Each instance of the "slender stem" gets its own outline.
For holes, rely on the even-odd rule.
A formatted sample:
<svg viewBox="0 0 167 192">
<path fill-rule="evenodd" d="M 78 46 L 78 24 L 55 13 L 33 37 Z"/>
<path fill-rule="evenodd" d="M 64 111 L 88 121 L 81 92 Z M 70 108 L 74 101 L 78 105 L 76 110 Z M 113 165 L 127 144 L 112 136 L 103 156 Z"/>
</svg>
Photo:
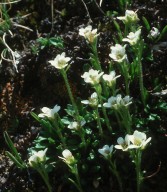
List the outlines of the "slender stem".
<svg viewBox="0 0 167 192">
<path fill-rule="evenodd" d="M 64 79 L 68 93 L 72 104 L 74 108 L 76 114 L 76 118 L 78 122 L 79 123 L 80 123 L 79 118 L 79 112 L 76 104 L 72 93 L 71 88 L 69 84 L 66 72 L 64 69 L 61 69 L 61 73 Z"/>
<path fill-rule="evenodd" d="M 78 132 L 83 144 L 84 144 L 85 149 L 87 145 L 85 139 L 84 133 L 81 126 L 80 127 L 78 131 Z"/>
<path fill-rule="evenodd" d="M 121 127 L 121 121 L 119 115 L 120 114 L 116 111 L 118 110 L 114 110 L 115 115 L 119 126 L 121 129 L 122 125 Z"/>
<path fill-rule="evenodd" d="M 75 175 L 77 182 L 78 185 L 80 190 L 78 191 L 83 192 L 80 181 L 80 179 L 78 171 L 77 165 L 75 165 Z"/>
<path fill-rule="evenodd" d="M 71 173 L 73 173 L 75 175 L 76 181 L 75 181 L 70 178 L 69 179 L 76 187 L 77 188 L 79 192 L 83 192 L 83 190 L 81 186 L 80 179 L 78 171 L 77 164 L 73 164 L 75 165 L 68 165 L 71 171 Z"/>
<path fill-rule="evenodd" d="M 110 161 L 110 167 L 114 175 L 115 175 L 119 186 L 120 192 L 123 192 L 123 188 L 121 179 L 116 167 L 116 166 L 110 159 L 109 163 Z"/>
<path fill-rule="evenodd" d="M 142 41 L 141 39 L 137 45 L 136 44 L 135 50 L 136 58 L 138 62 L 138 68 L 139 82 L 141 97 L 142 101 L 145 107 L 146 103 L 146 98 L 144 86 L 143 79 L 143 72 L 141 60 L 142 60 L 142 56 L 144 45 L 143 39 Z"/>
<path fill-rule="evenodd" d="M 92 58 L 93 60 L 92 64 L 93 64 L 95 69 L 101 71 L 102 73 L 102 69 L 99 59 L 97 49 L 97 37 L 95 40 L 91 45 L 91 47 L 93 54 L 94 57 Z M 108 94 L 107 87 L 104 80 L 102 78 L 102 85 L 104 92 L 104 94 L 107 98 L 108 96 Z"/>
<path fill-rule="evenodd" d="M 140 192 L 141 185 L 142 181 L 141 166 L 141 151 L 139 151 L 140 149 L 137 151 L 135 165 L 136 163 L 136 169 L 137 183 L 137 192 Z"/>
<path fill-rule="evenodd" d="M 145 100 L 145 93 L 143 80 L 143 76 L 142 65 L 140 61 L 139 64 L 139 87 L 140 85 L 141 98 L 144 105 L 144 107 L 146 103 Z"/>
<path fill-rule="evenodd" d="M 103 132 L 101 124 L 100 117 L 98 110 L 98 106 L 95 110 L 96 114 L 97 118 L 96 116 L 97 122 L 97 123 L 99 130 L 99 134 L 102 138 L 103 135 Z"/>
<path fill-rule="evenodd" d="M 49 182 L 49 178 L 44 166 L 45 165 L 39 164 L 41 165 L 37 168 L 36 169 L 39 173 L 43 179 L 48 189 L 48 192 L 52 192 L 52 190 L 51 186 Z"/>
<path fill-rule="evenodd" d="M 96 91 L 101 105 L 102 110 L 105 120 L 106 125 L 109 130 L 112 131 L 112 128 L 109 121 L 105 107 L 103 105 L 102 97 L 98 87 L 98 86 L 99 85 L 95 86 Z"/>
<path fill-rule="evenodd" d="M 125 10 L 124 0 L 123 2 L 123 0 L 119 0 L 119 6 L 122 12 Z"/>
<path fill-rule="evenodd" d="M 53 124 L 55 126 L 56 130 L 56 132 L 62 143 L 65 148 L 66 146 L 65 139 L 62 134 L 61 129 L 60 129 L 58 124 L 56 124 L 58 123 L 54 121 Z"/>
<path fill-rule="evenodd" d="M 98 70 L 102 71 L 102 68 L 99 61 L 97 49 L 97 37 L 95 40 L 91 45 L 92 50 L 94 57 L 95 58 L 93 58 L 95 62 L 95 66 L 93 66 L 97 69 L 95 70 Z"/>
<path fill-rule="evenodd" d="M 76 117 L 76 119 L 79 125 L 80 125 L 80 117 L 78 109 L 73 96 L 70 86 L 68 80 L 66 72 L 64 69 L 61 69 L 61 73 L 64 79 L 66 86 L 70 99 L 75 111 Z M 82 134 L 82 129 L 80 129 L 79 136 L 80 136 L 83 143 L 86 148 L 86 142 L 84 136 L 83 132 Z"/>
<path fill-rule="evenodd" d="M 128 67 L 126 61 L 124 61 L 123 66 L 123 73 L 125 81 L 125 83 L 126 95 L 129 95 L 129 75 L 127 67 Z"/>
<path fill-rule="evenodd" d="M 127 60 L 126 60 L 122 62 L 118 65 L 120 71 L 124 78 L 125 82 L 125 87 L 126 95 L 129 95 L 129 82 L 130 84 L 129 77 L 130 77 L 129 74 L 129 65 L 127 64 L 129 64 Z"/>
<path fill-rule="evenodd" d="M 116 83 L 114 83 L 111 87 L 111 91 L 113 96 L 116 96 Z"/>
<path fill-rule="evenodd" d="M 129 114 L 129 110 L 126 106 L 122 106 L 120 110 L 119 109 L 119 113 L 123 121 L 123 124 L 128 134 L 132 133 L 131 132 L 132 119 L 130 113 Z"/>
<path fill-rule="evenodd" d="M 125 25 L 125 33 L 124 31 L 125 38 L 128 34 L 129 30 L 129 23 L 126 22 Z"/>
</svg>

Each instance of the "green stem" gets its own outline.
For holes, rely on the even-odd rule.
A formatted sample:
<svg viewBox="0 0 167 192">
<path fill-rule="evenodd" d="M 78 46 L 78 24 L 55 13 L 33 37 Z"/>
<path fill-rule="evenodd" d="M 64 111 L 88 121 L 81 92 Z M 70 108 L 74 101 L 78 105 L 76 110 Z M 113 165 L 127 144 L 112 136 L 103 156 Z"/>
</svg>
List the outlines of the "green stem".
<svg viewBox="0 0 167 192">
<path fill-rule="evenodd" d="M 66 86 L 70 99 L 75 111 L 76 115 L 77 122 L 80 123 L 79 118 L 79 112 L 76 104 L 71 90 L 68 80 L 66 72 L 64 69 L 61 69 L 61 73 L 64 79 Z"/>
<path fill-rule="evenodd" d="M 119 110 L 118 108 L 118 113 L 120 116 L 123 122 L 124 128 L 125 128 L 127 133 L 130 134 L 131 133 L 131 129 L 132 121 L 131 116 L 129 112 L 129 110 L 126 106 L 122 106 Z"/>
<path fill-rule="evenodd" d="M 93 60 L 94 58 L 94 63 L 95 65 L 94 66 L 96 70 L 98 70 L 102 71 L 102 68 L 99 61 L 97 49 L 97 40 L 96 38 L 95 42 L 92 43 L 91 46 L 94 57 Z"/>
<path fill-rule="evenodd" d="M 137 192 L 140 192 L 141 185 L 142 181 L 141 166 L 141 151 L 139 151 L 140 149 L 137 151 L 135 165 L 136 163 L 136 169 L 137 183 Z"/>
<path fill-rule="evenodd" d="M 119 0 L 119 6 L 122 12 L 124 12 L 125 8 L 124 1 L 123 0 Z"/>
<path fill-rule="evenodd" d="M 61 129 L 60 129 L 58 124 L 56 124 L 58 123 L 54 121 L 53 124 L 55 126 L 56 130 L 56 132 L 62 143 L 64 148 L 66 147 L 66 144 L 65 139 L 62 134 Z"/>
<path fill-rule="evenodd" d="M 48 189 L 48 192 L 52 192 L 52 190 L 51 186 L 49 182 L 49 178 L 44 166 L 45 165 L 39 164 L 41 165 L 37 168 L 36 169 L 39 173 L 43 179 Z"/>
<path fill-rule="evenodd" d="M 116 166 L 110 159 L 109 163 L 110 161 L 110 167 L 113 173 L 116 177 L 119 187 L 120 192 L 123 192 L 123 188 L 121 179 L 116 167 Z"/>
<path fill-rule="evenodd" d="M 146 101 L 145 97 L 145 93 L 143 80 L 143 76 L 142 65 L 140 61 L 139 63 L 139 83 L 141 95 L 142 103 L 143 101 L 144 107 L 146 104 L 146 102 L 145 99 Z"/>
<path fill-rule="evenodd" d="M 95 110 L 96 114 L 97 123 L 99 130 L 99 134 L 102 138 L 103 135 L 103 132 L 101 124 L 100 117 L 98 110 L 98 106 Z"/>
<path fill-rule="evenodd" d="M 102 68 L 99 60 L 97 49 L 97 40 L 96 38 L 95 43 L 94 41 L 91 45 L 91 47 L 93 54 L 94 58 L 93 56 L 93 63 L 92 61 L 93 66 L 95 69 L 100 71 L 101 72 L 102 72 Z M 104 80 L 102 78 L 102 86 L 104 91 L 104 95 L 107 97 L 108 97 L 108 93 L 106 84 Z"/>
<path fill-rule="evenodd" d="M 80 179 L 78 171 L 77 164 L 76 166 L 75 170 L 76 168 L 75 175 L 77 182 L 78 185 L 80 190 L 78 191 L 83 192 L 80 181 Z"/>
<path fill-rule="evenodd" d="M 124 34 L 126 38 L 129 32 L 129 23 L 126 22 L 125 25 L 125 31 Z"/>
<path fill-rule="evenodd" d="M 70 86 L 68 80 L 66 72 L 64 69 L 61 69 L 61 73 L 64 79 L 66 86 L 70 99 L 75 111 L 76 117 L 76 119 L 79 125 L 80 125 L 80 117 L 78 109 L 73 96 Z M 80 133 L 79 134 L 84 145 L 86 148 L 86 142 L 84 136 L 83 132 L 82 134 L 82 129 L 80 129 Z"/>
<path fill-rule="evenodd" d="M 85 148 L 85 150 L 87 145 L 85 139 L 85 135 L 82 129 L 82 127 L 80 127 L 78 131 L 80 137 Z"/>
<path fill-rule="evenodd" d="M 101 92 L 100 92 L 98 87 L 100 86 L 98 85 L 96 86 L 95 87 L 96 91 L 99 99 L 99 101 L 101 105 L 102 110 L 105 120 L 106 125 L 109 131 L 112 131 L 112 128 L 109 121 L 105 107 L 103 106 L 102 95 L 101 97 Z"/>
<path fill-rule="evenodd" d="M 81 186 L 80 179 L 78 171 L 77 164 L 71 165 L 73 166 L 69 165 L 69 169 L 70 168 L 72 173 L 75 175 L 76 181 L 73 180 L 69 178 L 70 181 L 75 185 L 79 192 L 83 192 L 83 190 Z"/>
<path fill-rule="evenodd" d="M 115 115 L 119 126 L 121 129 L 122 125 L 121 127 L 121 121 L 119 115 L 120 114 L 116 111 L 118 110 L 114 110 Z"/>
<path fill-rule="evenodd" d="M 125 89 L 126 95 L 129 95 L 129 82 L 130 84 L 129 80 L 129 76 L 130 78 L 129 73 L 129 64 L 127 60 L 126 60 L 122 62 L 118 65 L 120 71 L 124 78 L 125 82 Z"/>
<path fill-rule="evenodd" d="M 128 68 L 126 61 L 124 61 L 123 64 L 123 74 L 125 81 L 125 85 L 126 95 L 129 95 L 129 75 L 127 67 Z"/>
<path fill-rule="evenodd" d="M 123 117 L 124 125 L 128 134 L 132 134 L 131 133 L 132 119 L 130 113 L 129 112 L 129 108 L 125 106 L 124 105 L 122 109 L 123 113 L 122 111 L 123 115 Z"/>
<path fill-rule="evenodd" d="M 139 82 L 141 97 L 142 101 L 145 107 L 146 103 L 146 96 L 143 80 L 143 73 L 142 64 L 141 59 L 142 61 L 142 56 L 144 45 L 144 41 L 142 40 L 141 39 L 137 45 L 136 44 L 135 50 L 136 58 L 138 62 L 138 68 Z"/>
<path fill-rule="evenodd" d="M 113 96 L 116 96 L 116 83 L 114 83 L 111 87 L 111 91 Z"/>
</svg>

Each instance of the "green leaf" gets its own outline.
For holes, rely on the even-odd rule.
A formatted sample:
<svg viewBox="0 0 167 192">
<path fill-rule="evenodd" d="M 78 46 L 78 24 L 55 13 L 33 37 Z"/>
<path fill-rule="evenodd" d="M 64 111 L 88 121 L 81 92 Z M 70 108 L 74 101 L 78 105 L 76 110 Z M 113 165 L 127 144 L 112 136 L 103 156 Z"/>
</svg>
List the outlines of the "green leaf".
<svg viewBox="0 0 167 192">
<path fill-rule="evenodd" d="M 79 186 L 75 181 L 70 178 L 67 179 L 72 182 L 76 187 L 78 190 L 79 191 L 81 191 Z M 71 169 L 71 171 L 72 171 L 72 170 Z"/>
<path fill-rule="evenodd" d="M 166 112 L 167 112 L 167 103 L 166 102 L 162 102 L 158 104 L 157 107 L 158 108 L 163 111 Z"/>
<path fill-rule="evenodd" d="M 150 25 L 147 19 L 143 16 L 142 19 L 144 23 L 145 27 L 147 29 L 148 33 L 151 29 Z"/>
<path fill-rule="evenodd" d="M 122 10 L 120 11 L 124 11 L 124 6 L 125 8 L 126 1 L 122 0 L 118 0 L 120 9 Z"/>
<path fill-rule="evenodd" d="M 41 119 L 33 112 L 30 112 L 31 116 L 39 122 L 41 123 Z"/>
<path fill-rule="evenodd" d="M 47 38 L 43 38 L 41 37 L 37 39 L 37 42 L 41 44 L 41 45 L 45 47 L 45 46 L 49 45 L 49 40 Z"/>
<path fill-rule="evenodd" d="M 5 152 L 8 157 L 15 163 L 17 167 L 22 169 L 26 168 L 26 165 L 22 163 L 22 164 L 9 152 L 7 151 Z"/>
<path fill-rule="evenodd" d="M 5 130 L 4 135 L 5 141 L 13 154 L 15 157 L 19 162 L 23 162 L 17 150 L 14 146 L 14 145 L 7 132 Z"/>
<path fill-rule="evenodd" d="M 167 25 L 166 25 L 161 32 L 159 37 L 156 42 L 160 40 L 166 35 L 167 35 Z"/>
<path fill-rule="evenodd" d="M 50 133 L 52 133 L 52 130 L 53 128 L 49 121 L 47 121 L 43 119 L 41 119 L 41 124 L 45 129 L 46 127 L 46 131 Z"/>
<path fill-rule="evenodd" d="M 75 111 L 72 105 L 68 104 L 67 107 L 68 108 L 64 110 L 68 113 L 67 114 L 73 117 L 75 113 Z"/>
<path fill-rule="evenodd" d="M 47 139 L 47 138 L 40 136 L 34 141 L 36 143 L 44 141 L 48 140 Z"/>
<path fill-rule="evenodd" d="M 156 114 L 150 114 L 148 119 L 151 121 L 160 120 L 160 116 L 159 116 Z"/>
<path fill-rule="evenodd" d="M 50 144 L 55 144 L 55 140 L 49 137 L 48 140 Z"/>
<path fill-rule="evenodd" d="M 59 37 L 51 37 L 49 40 L 49 42 L 50 44 L 56 46 L 54 47 L 58 47 L 63 48 L 64 47 L 63 42 L 63 40 Z"/>
<path fill-rule="evenodd" d="M 61 120 L 64 124 L 69 125 L 70 123 L 69 119 L 66 117 L 62 118 Z"/>
<path fill-rule="evenodd" d="M 123 37 L 121 29 L 119 23 L 117 21 L 113 20 L 114 25 L 118 32 L 118 35 L 121 42 L 123 38 Z"/>
</svg>

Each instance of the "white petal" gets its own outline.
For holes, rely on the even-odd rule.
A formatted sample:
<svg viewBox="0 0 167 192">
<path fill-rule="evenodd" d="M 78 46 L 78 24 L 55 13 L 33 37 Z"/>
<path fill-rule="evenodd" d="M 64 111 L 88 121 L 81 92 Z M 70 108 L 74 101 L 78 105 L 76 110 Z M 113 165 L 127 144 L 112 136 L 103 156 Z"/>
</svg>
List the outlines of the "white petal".
<svg viewBox="0 0 167 192">
<path fill-rule="evenodd" d="M 114 146 L 116 149 L 120 149 L 123 150 L 122 146 L 120 145 L 116 145 Z"/>
<path fill-rule="evenodd" d="M 50 108 L 44 107 L 40 110 L 44 113 L 48 113 L 52 110 Z"/>
<path fill-rule="evenodd" d="M 85 100 L 81 101 L 81 103 L 88 105 L 89 104 L 89 100 Z"/>
<path fill-rule="evenodd" d="M 96 92 L 94 92 L 91 96 L 91 98 L 97 98 L 98 96 Z"/>
<path fill-rule="evenodd" d="M 112 144 L 109 149 L 110 150 L 110 154 L 111 152 L 112 154 L 114 147 Z"/>
<path fill-rule="evenodd" d="M 107 108 L 111 108 L 111 103 L 104 103 L 103 106 Z"/>
<path fill-rule="evenodd" d="M 117 140 L 117 143 L 120 145 L 124 144 L 125 140 L 121 137 L 120 136 Z"/>
<path fill-rule="evenodd" d="M 38 113 L 38 117 L 43 118 L 47 116 L 43 113 L 39 114 Z"/>
<path fill-rule="evenodd" d="M 62 153 L 63 157 L 66 159 L 70 158 L 71 156 L 72 158 L 72 153 L 67 149 L 65 149 Z"/>
<path fill-rule="evenodd" d="M 61 107 L 57 105 L 55 105 L 53 109 L 52 109 L 54 113 L 57 113 L 60 109 Z"/>
<path fill-rule="evenodd" d="M 140 139 L 142 142 L 142 140 L 146 140 L 146 134 L 138 131 L 137 130 L 133 132 L 135 133 L 133 134 L 135 138 Z"/>
<path fill-rule="evenodd" d="M 104 149 L 98 149 L 98 152 L 102 155 L 106 157 L 107 156 L 105 152 L 104 153 Z"/>
</svg>

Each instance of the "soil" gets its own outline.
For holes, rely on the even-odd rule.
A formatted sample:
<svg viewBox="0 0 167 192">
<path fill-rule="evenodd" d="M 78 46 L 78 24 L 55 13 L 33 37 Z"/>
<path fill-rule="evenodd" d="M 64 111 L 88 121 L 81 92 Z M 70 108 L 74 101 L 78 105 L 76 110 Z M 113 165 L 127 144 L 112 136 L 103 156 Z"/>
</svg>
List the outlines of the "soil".
<svg viewBox="0 0 167 192">
<path fill-rule="evenodd" d="M 5 155 L 5 151 L 8 150 L 3 137 L 3 131 L 8 131 L 17 149 L 24 159 L 27 160 L 27 149 L 33 145 L 33 141 L 39 133 L 40 125 L 31 117 L 30 112 L 34 111 L 38 114 L 43 106 L 51 107 L 58 103 L 64 106 L 68 103 L 68 97 L 64 83 L 58 71 L 51 67 L 48 62 L 58 54 L 62 52 L 62 48 L 56 48 L 52 46 L 47 46 L 42 49 L 36 40 L 40 37 L 47 37 L 60 36 L 64 41 L 64 50 L 68 56 L 73 58 L 73 62 L 68 74 L 73 92 L 75 97 L 88 96 L 89 92 L 85 93 L 77 83 L 83 71 L 84 64 L 89 62 L 89 49 L 84 39 L 78 35 L 79 28 L 91 24 L 94 28 L 98 26 L 100 34 L 98 49 L 100 58 L 103 64 L 104 71 L 109 61 L 108 56 L 110 50 L 110 46 L 114 44 L 113 39 L 115 29 L 111 18 L 103 14 L 112 10 L 118 11 L 119 15 L 124 13 L 119 12 L 118 5 L 108 0 L 104 0 L 100 11 L 95 4 L 90 1 L 86 1 L 88 10 L 90 13 L 90 18 L 87 16 L 85 8 L 81 1 L 58 0 L 54 1 L 54 17 L 52 22 L 50 1 L 41 0 L 40 3 L 37 1 L 24 0 L 12 5 L 9 15 L 17 23 L 24 26 L 29 27 L 32 31 L 11 24 L 10 30 L 13 34 L 12 37 L 7 30 L 6 41 L 13 50 L 17 50 L 20 56 L 19 63 L 17 66 L 18 72 L 11 62 L 2 61 L 0 65 L 0 138 L 1 142 L 0 149 L 0 192 L 4 192 L 8 191 L 15 192 L 38 192 L 47 191 L 39 175 L 34 170 L 23 171 L 18 169 Z M 152 113 L 157 113 L 160 117 L 159 123 L 149 121 L 149 126 L 152 127 L 152 135 L 157 139 L 153 143 L 155 147 L 150 149 L 150 159 L 145 160 L 150 173 L 151 177 L 146 179 L 146 188 L 142 190 L 145 192 L 167 192 L 167 152 L 166 148 L 167 144 L 166 114 L 162 111 L 157 109 L 153 109 Z M 167 47 L 162 44 L 158 44 L 158 49 L 154 49 L 156 46 L 150 43 L 149 46 L 153 48 L 154 61 L 147 60 L 143 65 L 144 75 L 144 83 L 147 89 L 150 93 L 154 92 L 155 81 L 159 81 L 159 93 L 166 89 L 167 77 Z M 138 10 L 139 18 L 146 17 L 152 26 L 158 26 L 161 30 L 167 23 L 167 2 L 162 0 L 147 1 L 137 0 L 133 2 L 132 10 Z M 64 191 L 68 191 L 65 184 L 60 185 L 58 181 L 57 175 L 52 173 L 52 184 L 57 192 Z M 151 96 L 152 100 L 150 102 L 152 105 L 160 100 L 166 102 L 166 95 Z M 132 95 L 135 97 L 139 94 L 131 87 Z M 167 43 L 167 34 L 161 41 Z M 33 47 L 38 48 L 37 54 L 32 51 Z M 0 43 L 0 50 L 3 51 L 4 45 Z M 29 14 L 29 15 L 23 18 L 18 17 Z M 142 31 L 145 32 L 144 26 Z"/>
</svg>

